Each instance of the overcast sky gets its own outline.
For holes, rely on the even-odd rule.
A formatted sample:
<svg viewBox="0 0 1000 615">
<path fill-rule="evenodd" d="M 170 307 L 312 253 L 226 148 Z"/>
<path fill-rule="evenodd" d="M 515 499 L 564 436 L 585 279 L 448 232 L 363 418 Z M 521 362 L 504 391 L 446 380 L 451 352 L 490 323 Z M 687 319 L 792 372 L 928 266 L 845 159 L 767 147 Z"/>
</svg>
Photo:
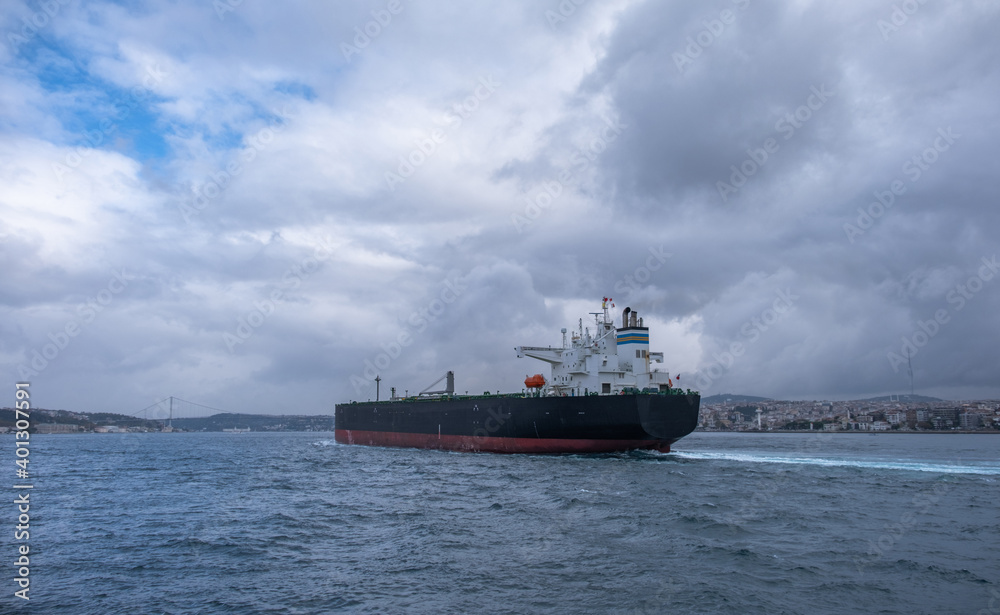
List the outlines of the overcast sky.
<svg viewBox="0 0 1000 615">
<path fill-rule="evenodd" d="M 515 391 L 545 363 L 515 357 L 514 346 L 555 344 L 606 297 L 640 312 L 669 371 L 704 394 L 733 392 L 787 399 L 841 399 L 909 392 L 908 354 L 916 392 L 957 400 L 1000 396 L 999 188 L 1000 4 L 981 0 L 629 2 L 566 1 L 473 3 L 389 1 L 276 3 L 259 0 L 180 0 L 168 2 L 6 1 L 0 17 L 0 373 L 9 384 L 28 379 L 36 407 L 131 413 L 171 395 L 231 412 L 331 413 L 336 402 L 374 397 L 373 373 L 388 387 L 415 392 L 454 369 L 458 391 Z"/>
</svg>

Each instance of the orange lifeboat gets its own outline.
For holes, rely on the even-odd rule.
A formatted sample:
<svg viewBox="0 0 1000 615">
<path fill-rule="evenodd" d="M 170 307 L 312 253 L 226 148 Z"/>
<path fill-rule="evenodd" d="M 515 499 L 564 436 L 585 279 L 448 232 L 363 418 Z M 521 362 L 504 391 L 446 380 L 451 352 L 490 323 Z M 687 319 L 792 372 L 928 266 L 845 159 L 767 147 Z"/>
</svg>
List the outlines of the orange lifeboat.
<svg viewBox="0 0 1000 615">
<path fill-rule="evenodd" d="M 545 379 L 541 374 L 537 374 L 533 376 L 527 377 L 524 382 L 526 387 L 530 389 L 535 388 L 542 388 L 545 384 Z"/>
</svg>

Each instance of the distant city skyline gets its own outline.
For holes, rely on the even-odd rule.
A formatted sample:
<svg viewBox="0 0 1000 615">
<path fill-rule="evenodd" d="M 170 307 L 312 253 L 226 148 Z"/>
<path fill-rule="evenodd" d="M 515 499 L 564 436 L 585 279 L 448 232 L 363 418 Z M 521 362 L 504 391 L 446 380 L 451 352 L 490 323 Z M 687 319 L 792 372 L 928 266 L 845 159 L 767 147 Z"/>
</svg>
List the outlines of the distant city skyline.
<svg viewBox="0 0 1000 615">
<path fill-rule="evenodd" d="M 789 401 L 769 400 L 758 402 L 719 403 L 709 399 L 702 404 L 699 420 L 699 428 L 711 431 L 748 431 L 819 430 L 829 432 L 950 432 L 955 430 L 996 434 L 1000 424 L 1000 400 L 981 400 L 966 402 L 948 402 L 944 400 L 916 402 L 857 400 L 853 401 Z M 750 408 L 756 409 L 755 413 L 747 415 Z"/>
</svg>

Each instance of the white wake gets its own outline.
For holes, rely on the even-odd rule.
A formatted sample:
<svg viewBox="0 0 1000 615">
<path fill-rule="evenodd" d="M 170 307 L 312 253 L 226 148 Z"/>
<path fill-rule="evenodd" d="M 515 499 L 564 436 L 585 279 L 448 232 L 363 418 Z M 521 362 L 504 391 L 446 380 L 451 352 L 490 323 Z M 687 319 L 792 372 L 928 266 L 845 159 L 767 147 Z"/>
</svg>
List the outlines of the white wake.
<svg viewBox="0 0 1000 615">
<path fill-rule="evenodd" d="M 955 474 L 1000 475 L 1000 465 L 989 462 L 982 462 L 974 466 L 967 462 L 923 462 L 821 457 L 781 456 L 743 453 L 675 451 L 669 454 L 683 459 L 700 460 L 715 460 L 736 461 L 746 463 L 769 463 L 824 466 L 831 467 L 852 467 L 872 469 L 915 471 Z"/>
</svg>

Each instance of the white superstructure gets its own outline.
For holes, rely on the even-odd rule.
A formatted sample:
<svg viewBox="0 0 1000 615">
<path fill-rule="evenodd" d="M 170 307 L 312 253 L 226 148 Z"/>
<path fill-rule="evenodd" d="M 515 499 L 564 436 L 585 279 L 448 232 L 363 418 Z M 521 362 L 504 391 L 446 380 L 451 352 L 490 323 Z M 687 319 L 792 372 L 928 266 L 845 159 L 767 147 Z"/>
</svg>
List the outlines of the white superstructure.
<svg viewBox="0 0 1000 615">
<path fill-rule="evenodd" d="M 659 371 L 663 363 L 663 352 L 649 352 L 649 331 L 638 314 L 627 307 L 623 310 L 621 328 L 616 328 L 609 315 L 610 300 L 606 298 L 602 302 L 602 312 L 591 313 L 595 319 L 595 331 L 592 336 L 589 327 L 585 329 L 580 318 L 578 333 L 574 331 L 568 344 L 566 337 L 567 330 L 562 328 L 563 340 L 562 347 L 536 347 L 522 346 L 516 348 L 517 356 L 536 358 L 551 365 L 551 377 L 542 390 L 542 395 L 558 395 L 619 394 L 624 388 L 667 390 L 672 385 L 667 371 Z"/>
</svg>

